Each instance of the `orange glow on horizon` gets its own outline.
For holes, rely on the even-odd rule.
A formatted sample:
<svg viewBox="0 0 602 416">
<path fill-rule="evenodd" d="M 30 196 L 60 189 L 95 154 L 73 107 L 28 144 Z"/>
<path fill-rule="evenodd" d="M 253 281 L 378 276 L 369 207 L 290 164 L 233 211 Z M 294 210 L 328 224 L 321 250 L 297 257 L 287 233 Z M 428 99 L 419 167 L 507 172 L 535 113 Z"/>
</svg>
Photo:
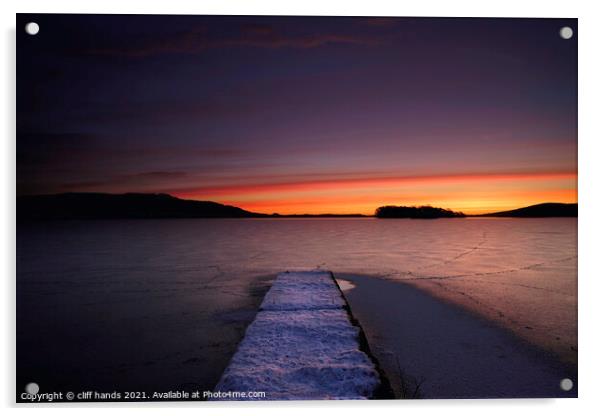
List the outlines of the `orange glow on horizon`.
<svg viewBox="0 0 602 416">
<path fill-rule="evenodd" d="M 577 203 L 577 174 L 573 172 L 545 172 L 541 173 L 520 173 L 477 175 L 440 175 L 321 180 L 280 183 L 250 183 L 208 187 L 188 190 L 174 193 L 180 198 L 215 201 L 259 213 L 300 214 L 350 214 L 355 213 L 372 215 L 377 207 L 385 205 L 431 205 L 471 214 L 477 214 L 508 210 L 545 202 Z"/>
</svg>

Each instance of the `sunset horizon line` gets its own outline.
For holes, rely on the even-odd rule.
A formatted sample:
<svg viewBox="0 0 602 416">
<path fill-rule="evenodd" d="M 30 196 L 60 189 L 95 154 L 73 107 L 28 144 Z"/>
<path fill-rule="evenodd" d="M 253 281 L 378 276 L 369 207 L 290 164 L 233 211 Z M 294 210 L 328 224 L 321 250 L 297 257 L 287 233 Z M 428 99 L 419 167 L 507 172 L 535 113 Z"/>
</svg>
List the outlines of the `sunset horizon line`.
<svg viewBox="0 0 602 416">
<path fill-rule="evenodd" d="M 427 207 L 438 208 L 455 212 L 464 215 L 468 217 L 473 216 L 478 216 L 516 210 L 518 209 L 545 204 L 578 204 L 578 202 L 541 201 L 543 202 L 532 203 L 528 203 L 521 205 L 490 211 L 466 213 L 460 210 L 434 204 L 384 204 L 376 206 L 372 213 L 351 212 L 347 213 L 327 212 L 312 213 L 310 212 L 281 213 L 277 212 L 268 212 L 248 211 L 257 214 L 272 216 L 349 216 L 376 217 L 376 210 L 381 207 L 392 206 L 415 208 Z M 246 208 L 240 206 L 223 203 L 218 201 L 214 201 L 194 199 L 187 199 L 191 201 L 204 202 L 215 202 L 223 205 L 232 206 L 246 210 Z M 177 198 L 180 199 L 186 200 L 183 198 Z"/>
<path fill-rule="evenodd" d="M 354 216 L 371 217 L 375 217 L 378 208 L 387 206 L 408 207 L 413 208 L 428 207 L 439 208 L 461 214 L 465 216 L 478 216 L 515 210 L 523 208 L 546 204 L 578 204 L 578 199 L 570 201 L 544 200 L 540 202 L 526 202 L 524 203 L 491 210 L 477 210 L 467 213 L 460 209 L 434 203 L 385 203 L 377 204 L 371 212 L 335 212 L 331 211 L 309 212 L 287 212 L 283 213 L 273 210 L 259 211 L 250 209 L 241 204 L 233 204 L 225 201 L 185 197 L 181 197 L 169 192 L 139 192 L 135 191 L 121 192 L 70 191 L 68 192 L 61 192 L 41 194 L 32 194 L 16 195 L 17 198 L 27 197 L 54 196 L 74 194 L 78 194 L 121 195 L 166 195 L 170 197 L 185 201 L 204 202 L 210 202 L 242 209 L 251 213 L 269 216 L 343 216 L 351 217 Z"/>
</svg>

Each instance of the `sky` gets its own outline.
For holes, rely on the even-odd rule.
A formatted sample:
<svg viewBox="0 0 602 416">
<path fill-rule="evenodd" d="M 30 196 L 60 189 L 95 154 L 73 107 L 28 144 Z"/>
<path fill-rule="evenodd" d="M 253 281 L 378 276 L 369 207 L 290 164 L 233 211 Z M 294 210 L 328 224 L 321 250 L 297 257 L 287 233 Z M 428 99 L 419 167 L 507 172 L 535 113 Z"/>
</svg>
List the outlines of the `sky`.
<svg viewBox="0 0 602 416">
<path fill-rule="evenodd" d="M 17 195 L 71 192 L 140 192 L 167 193 L 180 198 L 215 201 L 262 213 L 372 213 L 381 205 L 430 205 L 471 213 L 491 212 L 546 202 L 577 202 L 577 19 L 509 19 L 211 16 L 36 15 L 17 15 Z M 21 29 L 31 20 L 41 25 L 39 34 L 30 36 Z M 572 26 L 575 35 L 567 41 L 558 34 L 561 27 Z"/>
</svg>

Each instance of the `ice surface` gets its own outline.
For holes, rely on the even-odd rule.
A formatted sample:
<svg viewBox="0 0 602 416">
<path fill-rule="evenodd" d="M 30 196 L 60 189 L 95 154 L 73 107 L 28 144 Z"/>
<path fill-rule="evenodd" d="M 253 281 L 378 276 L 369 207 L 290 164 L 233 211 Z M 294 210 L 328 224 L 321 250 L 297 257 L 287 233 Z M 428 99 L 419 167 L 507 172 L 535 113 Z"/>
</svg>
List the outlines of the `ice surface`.
<svg viewBox="0 0 602 416">
<path fill-rule="evenodd" d="M 183 219 L 140 221 L 61 221 L 19 226 L 17 237 L 17 375 L 20 385 L 43 378 L 48 391 L 66 391 L 75 384 L 91 390 L 168 391 L 187 384 L 201 391 L 212 389 L 220 378 L 263 299 L 266 288 L 279 272 L 309 265 L 340 273 L 363 274 L 411 284 L 496 322 L 529 341 L 569 359 L 577 357 L 577 218 L 481 218 L 418 220 L 382 220 L 370 218 L 258 219 Z M 370 301 L 385 303 L 390 294 L 375 293 Z M 402 369 L 409 357 L 399 356 Z M 366 332 L 371 323 L 362 321 Z M 418 342 L 413 337 L 403 343 Z"/>
<path fill-rule="evenodd" d="M 577 397 L 577 367 L 560 363 L 554 357 L 527 343 L 522 342 L 508 331 L 458 307 L 449 302 L 443 302 L 412 286 L 366 276 L 352 275 L 341 275 L 337 273 L 337 279 L 349 279 L 357 286 L 344 294 L 354 313 L 354 317 L 360 321 L 373 353 L 386 373 L 395 393 L 411 398 L 416 396 L 427 399 L 468 398 Z M 570 391 L 560 390 L 559 381 L 564 378 L 571 378 L 576 386 Z"/>
<path fill-rule="evenodd" d="M 379 376 L 371 360 L 359 347 L 359 329 L 352 324 L 344 307 L 346 303 L 329 272 L 296 272 L 280 274 L 265 298 L 262 309 L 248 328 L 245 336 L 232 360 L 214 390 L 224 392 L 264 391 L 266 400 L 332 399 L 364 399 L 370 397 L 379 384 Z"/>
</svg>

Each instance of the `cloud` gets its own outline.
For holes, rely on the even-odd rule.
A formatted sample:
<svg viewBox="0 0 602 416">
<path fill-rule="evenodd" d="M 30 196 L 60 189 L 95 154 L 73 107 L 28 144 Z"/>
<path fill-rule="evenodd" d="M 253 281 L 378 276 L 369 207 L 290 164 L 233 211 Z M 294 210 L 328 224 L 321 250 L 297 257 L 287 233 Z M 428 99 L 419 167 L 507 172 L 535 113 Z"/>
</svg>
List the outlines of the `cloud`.
<svg viewBox="0 0 602 416">
<path fill-rule="evenodd" d="M 256 181 L 252 180 L 246 183 L 239 183 L 227 185 L 210 185 L 185 188 L 175 188 L 171 192 L 182 197 L 217 196 L 275 194 L 280 194 L 284 192 L 309 192 L 350 189 L 369 189 L 379 187 L 399 187 L 410 184 L 424 186 L 429 184 L 448 185 L 454 183 L 500 181 L 548 181 L 568 179 L 576 179 L 576 171 L 525 171 L 523 172 L 471 172 L 448 174 L 403 175 L 395 176 L 374 176 L 359 174 L 355 177 L 334 177 L 325 174 L 323 178 L 308 177 L 304 181 L 301 177 L 293 181 L 279 181 L 277 176 L 270 181 Z"/>
<path fill-rule="evenodd" d="M 60 192 L 66 190 L 79 190 L 106 189 L 132 186 L 168 186 L 190 180 L 185 170 L 193 168 L 196 174 L 204 174 L 232 161 L 240 165 L 239 161 L 248 155 L 248 151 L 235 148 L 197 145 L 193 143 L 179 146 L 171 145 L 167 142 L 153 145 L 146 144 L 144 138 L 131 138 L 107 137 L 84 133 L 70 132 L 58 132 L 54 133 L 17 133 L 17 186 L 19 194 Z"/>
<path fill-rule="evenodd" d="M 76 122 L 109 124 L 124 123 L 130 126 L 135 123 L 157 123 L 178 122 L 182 120 L 214 120 L 238 115 L 242 113 L 249 114 L 257 109 L 253 105 L 240 102 L 226 102 L 220 99 L 206 98 L 180 100 L 182 101 L 168 100 L 146 101 L 125 100 L 108 104 L 84 102 L 80 107 L 70 109 L 69 117 Z"/>
<path fill-rule="evenodd" d="M 104 189 L 108 191 L 112 189 L 117 189 L 127 191 L 131 189 L 140 190 L 149 186 L 152 187 L 161 186 L 167 183 L 173 183 L 172 181 L 183 179 L 188 176 L 188 172 L 180 171 L 149 171 L 130 174 L 114 175 L 102 180 L 92 180 L 72 182 L 67 183 L 61 186 L 65 190 L 73 191 Z"/>
<path fill-rule="evenodd" d="M 17 165 L 22 168 L 31 165 L 50 165 L 63 162 L 67 159 L 80 159 L 90 155 L 89 149 L 97 146 L 99 142 L 98 138 L 91 134 L 70 132 L 61 132 L 57 133 L 21 133 L 17 134 Z"/>
<path fill-rule="evenodd" d="M 206 27 L 198 27 L 185 32 L 154 39 L 149 39 L 134 46 L 118 46 L 88 50 L 87 54 L 98 55 L 117 56 L 133 58 L 143 58 L 167 54 L 197 54 L 209 49 L 224 48 L 249 47 L 273 49 L 285 48 L 304 49 L 315 48 L 332 44 L 342 44 L 366 46 L 381 44 L 380 40 L 373 37 L 354 34 L 328 33 L 284 34 L 269 25 L 247 24 L 240 26 L 237 35 L 226 37 L 215 36 Z"/>
<path fill-rule="evenodd" d="M 187 172 L 173 171 L 153 171 L 149 172 L 144 172 L 128 175 L 128 177 L 136 179 L 140 178 L 145 179 L 155 180 L 160 179 L 158 180 L 167 179 L 175 179 L 185 177 L 188 175 Z"/>
<path fill-rule="evenodd" d="M 378 27 L 389 27 L 396 26 L 399 22 L 401 18 L 389 17 L 367 17 L 359 20 L 360 24 L 369 26 Z"/>
</svg>

